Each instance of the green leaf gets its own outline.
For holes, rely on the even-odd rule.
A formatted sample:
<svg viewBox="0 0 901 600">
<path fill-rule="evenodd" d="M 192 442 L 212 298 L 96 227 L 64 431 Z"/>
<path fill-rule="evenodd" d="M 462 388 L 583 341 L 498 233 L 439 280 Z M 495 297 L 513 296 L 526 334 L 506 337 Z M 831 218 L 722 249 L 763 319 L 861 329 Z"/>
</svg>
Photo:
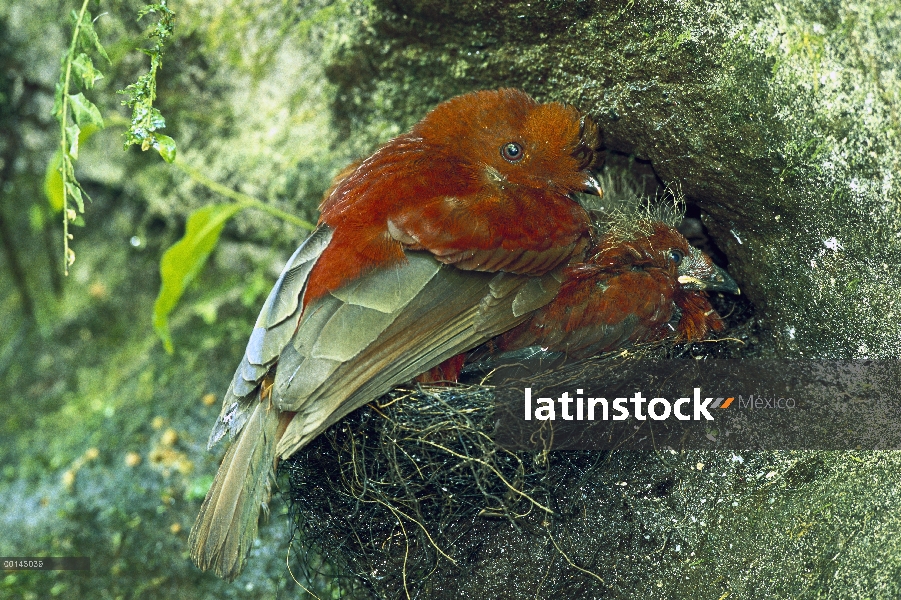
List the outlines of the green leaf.
<svg viewBox="0 0 901 600">
<path fill-rule="evenodd" d="M 185 235 L 165 252 L 160 262 L 161 288 L 154 307 L 154 327 L 162 341 L 167 352 L 173 353 L 173 346 L 168 324 L 168 317 L 177 304 L 187 287 L 201 271 L 209 255 L 216 245 L 222 230 L 227 221 L 245 207 L 235 204 L 217 204 L 206 206 L 194 212 L 188 219 Z"/>
<path fill-rule="evenodd" d="M 59 212 L 63 210 L 63 202 L 64 204 L 63 191 L 64 186 L 61 170 L 63 162 L 61 150 L 57 150 L 46 168 L 44 182 L 44 193 L 49 205 L 54 212 Z M 78 136 L 78 147 L 82 146 L 91 136 L 100 130 L 92 124 L 80 129 Z M 71 127 L 66 130 L 71 131 Z M 71 147 L 69 153 L 71 157 Z"/>
<path fill-rule="evenodd" d="M 62 159 L 61 170 L 64 181 L 75 181 L 74 169 L 73 162 L 67 152 L 62 155 Z"/>
<path fill-rule="evenodd" d="M 150 107 L 148 117 L 149 127 L 151 131 L 155 131 L 159 129 L 165 128 L 165 119 L 157 108 Z"/>
<path fill-rule="evenodd" d="M 172 163 L 176 157 L 176 143 L 171 137 L 161 134 L 154 134 L 153 148 L 157 150 L 163 159 L 168 163 Z"/>
<path fill-rule="evenodd" d="M 57 82 L 55 86 L 54 101 L 54 105 L 52 111 L 53 116 L 58 120 L 62 112 L 63 92 L 64 87 L 62 82 Z M 68 55 L 66 54 L 64 58 Z"/>
<path fill-rule="evenodd" d="M 77 160 L 78 156 L 80 136 L 80 127 L 76 124 L 66 127 L 67 136 L 69 140 L 70 146 L 68 153 L 73 160 Z"/>
<path fill-rule="evenodd" d="M 75 73 L 81 80 L 82 86 L 86 89 L 92 89 L 96 81 L 104 77 L 100 71 L 96 70 L 90 58 L 85 53 L 81 53 L 76 59 L 72 61 L 72 66 Z"/>
<path fill-rule="evenodd" d="M 90 13 L 86 11 L 84 19 L 81 26 L 81 35 L 85 38 L 81 41 L 87 46 L 93 45 L 97 52 L 111 64 L 109 57 L 101 44 L 94 28 Z"/>
<path fill-rule="evenodd" d="M 47 167 L 45 172 L 44 185 L 44 193 L 52 210 L 56 212 L 62 211 L 64 202 L 63 193 L 63 178 L 60 170 L 62 163 L 62 150 L 57 150 Z"/>
<path fill-rule="evenodd" d="M 76 204 L 77 208 L 79 212 L 84 212 L 84 201 L 82 196 L 82 192 L 79 185 L 75 183 L 67 181 L 65 184 L 65 188 L 68 193 L 74 200 Z"/>
<path fill-rule="evenodd" d="M 68 95 L 73 109 L 73 113 L 76 123 L 81 126 L 92 125 L 98 128 L 104 128 L 103 118 L 95 105 L 85 98 L 82 92 L 76 95 Z"/>
</svg>

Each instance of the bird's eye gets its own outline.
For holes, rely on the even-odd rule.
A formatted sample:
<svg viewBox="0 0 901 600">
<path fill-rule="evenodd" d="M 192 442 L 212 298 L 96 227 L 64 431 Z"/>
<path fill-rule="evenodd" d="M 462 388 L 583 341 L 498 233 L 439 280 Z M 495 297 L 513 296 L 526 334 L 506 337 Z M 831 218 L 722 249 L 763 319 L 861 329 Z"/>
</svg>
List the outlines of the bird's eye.
<svg viewBox="0 0 901 600">
<path fill-rule="evenodd" d="M 671 249 L 669 255 L 670 253 L 670 258 L 674 264 L 679 265 L 684 258 L 684 254 L 680 251 L 676 249 Z"/>
<path fill-rule="evenodd" d="M 515 142 L 508 142 L 501 147 L 501 154 L 503 158 L 510 162 L 517 162 L 522 159 L 524 153 L 521 146 Z"/>
</svg>

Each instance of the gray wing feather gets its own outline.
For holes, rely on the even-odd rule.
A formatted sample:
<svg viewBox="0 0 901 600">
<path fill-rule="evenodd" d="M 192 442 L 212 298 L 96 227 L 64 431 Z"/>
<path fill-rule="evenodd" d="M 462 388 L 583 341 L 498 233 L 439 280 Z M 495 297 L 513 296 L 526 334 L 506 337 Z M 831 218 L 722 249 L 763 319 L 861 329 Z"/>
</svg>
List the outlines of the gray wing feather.
<svg viewBox="0 0 901 600">
<path fill-rule="evenodd" d="M 368 347 L 435 275 L 441 266 L 428 255 L 410 254 L 405 264 L 381 271 L 371 276 L 362 278 L 353 284 L 335 291 L 332 296 L 345 303 L 332 316 L 322 329 L 318 339 L 312 350 L 312 357 L 344 361 L 350 360 Z"/>
<path fill-rule="evenodd" d="M 428 255 L 409 253 L 406 263 L 388 269 L 373 272 L 346 286 L 329 294 L 309 307 L 290 347 L 293 351 L 284 353 L 276 372 L 274 388 L 274 400 L 278 409 L 295 411 L 310 400 L 315 391 L 345 362 L 359 355 L 378 338 L 438 272 L 442 266 Z"/>
<path fill-rule="evenodd" d="M 254 405 L 258 386 L 263 377 L 276 362 L 294 334 L 300 317 L 303 293 L 311 270 L 332 238 L 333 229 L 321 225 L 301 244 L 288 261 L 267 299 L 258 317 L 243 357 L 235 373 L 231 384 L 224 397 L 222 409 L 209 438 L 208 447 L 212 447 L 228 432 L 232 437 L 240 431 Z"/>
<path fill-rule="evenodd" d="M 261 311 L 248 344 L 245 356 L 249 363 L 256 366 L 266 366 L 271 364 L 278 356 L 293 334 L 296 327 L 301 305 L 301 298 L 310 272 L 332 237 L 332 230 L 324 226 L 317 229 L 294 253 L 278 279 Z"/>
<path fill-rule="evenodd" d="M 301 245 L 294 253 L 287 263 L 262 309 L 255 326 L 270 328 L 294 314 L 300 305 L 300 293 L 304 287 L 310 271 L 331 240 L 333 231 L 330 227 L 324 225 L 317 228 Z"/>
<path fill-rule="evenodd" d="M 639 319 L 634 315 L 630 315 L 616 323 L 599 325 L 592 327 L 585 327 L 580 330 L 573 332 L 563 345 L 568 353 L 577 358 L 593 355 L 626 344 L 639 327 Z"/>
<path fill-rule="evenodd" d="M 562 279 L 562 274 L 558 271 L 553 271 L 550 279 L 544 277 L 540 278 L 532 278 L 518 291 L 512 305 L 513 314 L 518 317 L 528 314 L 549 303 L 554 297 L 559 289 Z"/>
<path fill-rule="evenodd" d="M 333 292 L 334 297 L 347 303 L 375 310 L 384 313 L 395 313 L 404 307 L 434 276 L 438 267 L 435 261 L 430 255 L 422 253 L 407 253 L 407 263 L 388 269 L 379 271 L 375 276 L 361 278 L 351 284 Z"/>
<path fill-rule="evenodd" d="M 292 369 L 286 369 L 287 351 L 277 370 L 274 400 L 279 409 L 298 412 L 279 442 L 277 454 L 287 457 L 344 416 L 401 383 L 455 355 L 470 349 L 524 320 L 529 313 L 516 314 L 514 307 L 540 307 L 551 300 L 559 288 L 559 273 L 540 278 L 541 285 L 534 285 L 535 277 L 462 271 L 453 267 L 441 266 L 430 254 L 408 252 L 409 263 L 398 267 L 396 276 L 384 277 L 385 272 L 375 272 L 362 278 L 358 285 L 337 291 L 326 303 L 331 303 L 340 296 L 348 300 L 365 302 L 370 308 L 348 304 L 334 309 L 330 320 L 319 331 L 314 349 L 307 346 L 290 357 Z M 320 371 L 316 353 L 341 358 L 342 362 Z M 343 321 L 339 314 L 352 306 L 354 320 Z M 360 290 L 396 287 L 379 294 L 363 294 Z M 364 316 L 365 309 L 385 317 Z M 298 335 L 309 326 L 303 321 Z M 383 310 L 394 309 L 389 313 L 383 313 L 372 306 Z M 348 336 L 355 336 L 355 341 L 347 341 Z M 441 317 L 437 323 L 434 311 Z M 339 350 L 331 350 L 333 343 Z"/>
<path fill-rule="evenodd" d="M 380 332 L 384 330 L 393 319 L 393 315 L 354 304 L 346 304 L 338 309 L 322 330 L 320 338 L 312 349 L 312 357 L 330 359 L 342 362 L 349 360 L 358 354 L 377 338 Z"/>
</svg>

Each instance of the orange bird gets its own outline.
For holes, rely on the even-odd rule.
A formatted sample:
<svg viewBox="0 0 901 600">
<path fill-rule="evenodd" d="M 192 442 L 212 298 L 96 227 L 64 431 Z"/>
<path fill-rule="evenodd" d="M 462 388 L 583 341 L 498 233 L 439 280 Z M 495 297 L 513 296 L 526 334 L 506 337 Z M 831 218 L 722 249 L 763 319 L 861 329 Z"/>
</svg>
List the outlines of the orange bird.
<svg viewBox="0 0 901 600">
<path fill-rule="evenodd" d="M 290 456 L 339 419 L 410 378 L 519 324 L 557 294 L 562 266 L 583 254 L 590 241 L 590 217 L 572 197 L 575 192 L 601 193 L 589 170 L 600 160 L 600 137 L 595 124 L 572 107 L 557 103 L 539 104 L 521 91 L 508 89 L 460 95 L 436 107 L 408 133 L 395 138 L 366 159 L 340 173 L 322 203 L 319 226 L 289 260 L 262 309 L 210 437 L 210 447 L 227 434 L 233 439 L 189 537 L 192 559 L 203 570 L 211 569 L 231 581 L 241 572 L 256 534 L 259 514 L 268 500 L 275 461 Z"/>
<path fill-rule="evenodd" d="M 722 331 L 724 324 L 709 302 L 705 291 L 720 291 L 738 294 L 739 288 L 733 279 L 704 253 L 690 245 L 684 236 L 668 223 L 643 221 L 624 231 L 614 229 L 589 250 L 586 260 L 565 267 L 562 286 L 554 300 L 536 311 L 524 322 L 493 340 L 496 347 L 505 352 L 534 346 L 580 358 L 636 343 L 671 338 L 682 341 L 701 340 L 712 331 Z"/>
</svg>

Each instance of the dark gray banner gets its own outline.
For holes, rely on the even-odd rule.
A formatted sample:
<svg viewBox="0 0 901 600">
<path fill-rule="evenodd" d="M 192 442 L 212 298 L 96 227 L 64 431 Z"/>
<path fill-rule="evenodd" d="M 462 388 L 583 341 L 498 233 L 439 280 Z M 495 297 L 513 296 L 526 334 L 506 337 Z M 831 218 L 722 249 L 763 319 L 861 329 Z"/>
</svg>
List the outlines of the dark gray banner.
<svg viewBox="0 0 901 600">
<path fill-rule="evenodd" d="M 90 557 L 0 557 L 0 570 L 6 571 L 17 570 L 41 570 L 45 571 L 56 570 L 90 570 Z"/>
<path fill-rule="evenodd" d="M 497 385 L 497 443 L 511 449 L 733 449 L 790 450 L 901 449 L 901 361 L 725 360 L 684 360 L 650 361 L 624 357 L 561 366 L 535 377 L 528 374 L 544 370 L 553 359 L 545 357 L 500 367 L 488 382 Z"/>
</svg>

